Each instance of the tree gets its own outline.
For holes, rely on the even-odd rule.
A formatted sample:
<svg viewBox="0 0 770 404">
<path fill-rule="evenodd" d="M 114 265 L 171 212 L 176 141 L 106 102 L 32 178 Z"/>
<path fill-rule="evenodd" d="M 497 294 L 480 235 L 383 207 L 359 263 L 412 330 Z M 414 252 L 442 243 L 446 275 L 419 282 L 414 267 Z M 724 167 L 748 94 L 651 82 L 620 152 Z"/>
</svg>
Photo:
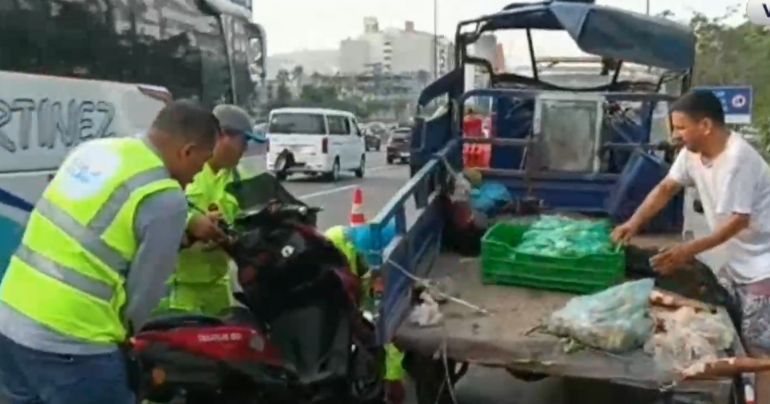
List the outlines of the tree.
<svg viewBox="0 0 770 404">
<path fill-rule="evenodd" d="M 425 70 L 419 70 L 417 74 L 417 80 L 422 86 L 426 86 L 429 82 L 431 76 L 429 72 Z"/>
<path fill-rule="evenodd" d="M 753 109 L 754 125 L 762 132 L 766 146 L 770 141 L 770 72 L 765 61 L 770 60 L 770 36 L 763 27 L 755 26 L 747 22 L 737 26 L 729 26 L 724 21 L 737 11 L 733 9 L 724 16 L 713 18 L 709 18 L 701 14 L 696 14 L 690 22 L 698 41 L 694 79 L 694 85 L 735 85 L 746 84 L 753 86 L 754 100 Z"/>
<path fill-rule="evenodd" d="M 276 77 L 277 84 L 276 95 L 276 103 L 282 106 L 286 106 L 291 102 L 292 98 L 291 92 L 289 91 L 288 84 L 290 80 L 290 76 L 288 71 L 282 68 L 278 73 Z"/>
<path fill-rule="evenodd" d="M 298 65 L 293 68 L 291 75 L 291 78 L 295 86 L 295 87 L 300 89 L 303 88 L 304 82 L 304 70 L 303 66 L 299 65 Z"/>
</svg>

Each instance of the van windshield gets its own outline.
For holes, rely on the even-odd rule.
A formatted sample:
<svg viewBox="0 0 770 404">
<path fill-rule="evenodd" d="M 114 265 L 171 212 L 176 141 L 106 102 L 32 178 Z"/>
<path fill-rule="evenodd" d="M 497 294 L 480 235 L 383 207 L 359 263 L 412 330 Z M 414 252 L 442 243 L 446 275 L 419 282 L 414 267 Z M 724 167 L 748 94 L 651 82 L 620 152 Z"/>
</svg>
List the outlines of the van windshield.
<svg viewBox="0 0 770 404">
<path fill-rule="evenodd" d="M 323 115 L 307 113 L 278 113 L 271 116 L 268 133 L 273 134 L 293 134 L 316 135 L 326 135 L 326 127 Z"/>
</svg>

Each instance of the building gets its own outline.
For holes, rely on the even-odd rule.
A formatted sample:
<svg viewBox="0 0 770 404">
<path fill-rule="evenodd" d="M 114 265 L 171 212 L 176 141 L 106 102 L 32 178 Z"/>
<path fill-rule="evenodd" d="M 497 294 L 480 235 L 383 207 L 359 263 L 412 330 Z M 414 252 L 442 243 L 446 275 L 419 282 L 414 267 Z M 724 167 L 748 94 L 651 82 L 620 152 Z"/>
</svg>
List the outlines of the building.
<svg viewBox="0 0 770 404">
<path fill-rule="evenodd" d="M 506 71 L 506 63 L 502 44 L 498 43 L 497 37 L 491 33 L 480 37 L 469 48 L 469 56 L 483 59 L 489 62 L 494 73 L 501 73 Z M 488 86 L 489 75 L 486 68 L 478 65 L 472 65 L 467 67 L 465 74 L 466 89 L 481 88 Z"/>
<path fill-rule="evenodd" d="M 419 72 L 428 72 L 432 78 L 434 69 L 439 76 L 448 72 L 453 68 L 453 58 L 454 50 L 452 42 L 441 36 L 437 38 L 431 33 L 416 30 L 413 22 L 407 21 L 403 29 L 389 28 L 381 31 L 377 19 L 373 17 L 367 17 L 364 21 L 364 31 L 359 37 L 343 40 L 340 44 L 340 73 L 345 74 L 411 74 Z"/>
</svg>

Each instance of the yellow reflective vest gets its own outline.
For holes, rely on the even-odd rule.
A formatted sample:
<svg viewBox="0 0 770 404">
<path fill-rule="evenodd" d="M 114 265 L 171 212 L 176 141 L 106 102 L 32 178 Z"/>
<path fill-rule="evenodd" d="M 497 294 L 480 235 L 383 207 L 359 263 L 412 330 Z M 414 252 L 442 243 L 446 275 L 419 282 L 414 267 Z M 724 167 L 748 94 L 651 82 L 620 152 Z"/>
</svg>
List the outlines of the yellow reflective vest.
<svg viewBox="0 0 770 404">
<path fill-rule="evenodd" d="M 212 210 L 209 208 L 214 207 L 222 213 L 224 220 L 231 225 L 239 211 L 239 206 L 235 197 L 226 191 L 227 185 L 236 180 L 238 175 L 236 171 L 228 169 L 222 169 L 214 172 L 207 162 L 202 170 L 186 188 L 188 202 L 197 207 L 189 212 L 190 218 Z M 198 243 L 181 251 L 177 270 L 172 277 L 171 285 L 177 282 L 198 284 L 215 283 L 227 275 L 230 257 L 221 249 L 217 248 L 211 249 Z"/>
<path fill-rule="evenodd" d="M 0 289 L 0 300 L 25 316 L 64 335 L 94 343 L 120 343 L 126 339 L 127 327 L 122 312 L 126 303 L 125 281 L 128 269 L 137 252 L 138 242 L 134 229 L 134 217 L 140 203 L 150 194 L 171 189 L 180 189 L 179 183 L 171 179 L 161 159 L 143 140 L 131 138 L 93 140 L 80 146 L 66 159 L 31 213 L 21 244 L 13 256 Z"/>
<path fill-rule="evenodd" d="M 358 270 L 358 262 L 357 251 L 353 243 L 348 239 L 345 226 L 335 226 L 328 229 L 324 234 L 347 259 L 352 273 L 359 275 Z"/>
</svg>

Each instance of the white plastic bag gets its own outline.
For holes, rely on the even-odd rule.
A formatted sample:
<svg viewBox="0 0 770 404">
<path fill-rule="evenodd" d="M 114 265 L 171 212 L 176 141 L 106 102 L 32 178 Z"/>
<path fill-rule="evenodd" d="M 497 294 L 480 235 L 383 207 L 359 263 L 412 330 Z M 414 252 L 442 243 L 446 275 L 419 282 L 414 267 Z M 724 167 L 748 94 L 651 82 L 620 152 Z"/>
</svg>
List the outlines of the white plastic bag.
<svg viewBox="0 0 770 404">
<path fill-rule="evenodd" d="M 627 351 L 642 346 L 652 333 L 653 322 L 649 315 L 649 297 L 655 284 L 651 278 L 621 284 L 593 295 L 575 297 L 568 302 L 565 307 L 553 313 L 548 320 L 546 327 L 549 332 L 559 336 L 571 338 L 587 346 L 608 351 L 619 352 Z"/>
<path fill-rule="evenodd" d="M 719 315 L 702 311 L 696 312 L 693 308 L 684 306 L 674 311 L 656 313 L 656 319 L 662 324 L 664 331 L 656 333 L 651 337 L 645 345 L 646 352 L 653 355 L 658 368 L 665 371 L 681 371 L 691 367 L 718 359 L 720 352 L 730 347 L 733 341 L 733 332 L 730 324 L 726 324 Z"/>
</svg>

